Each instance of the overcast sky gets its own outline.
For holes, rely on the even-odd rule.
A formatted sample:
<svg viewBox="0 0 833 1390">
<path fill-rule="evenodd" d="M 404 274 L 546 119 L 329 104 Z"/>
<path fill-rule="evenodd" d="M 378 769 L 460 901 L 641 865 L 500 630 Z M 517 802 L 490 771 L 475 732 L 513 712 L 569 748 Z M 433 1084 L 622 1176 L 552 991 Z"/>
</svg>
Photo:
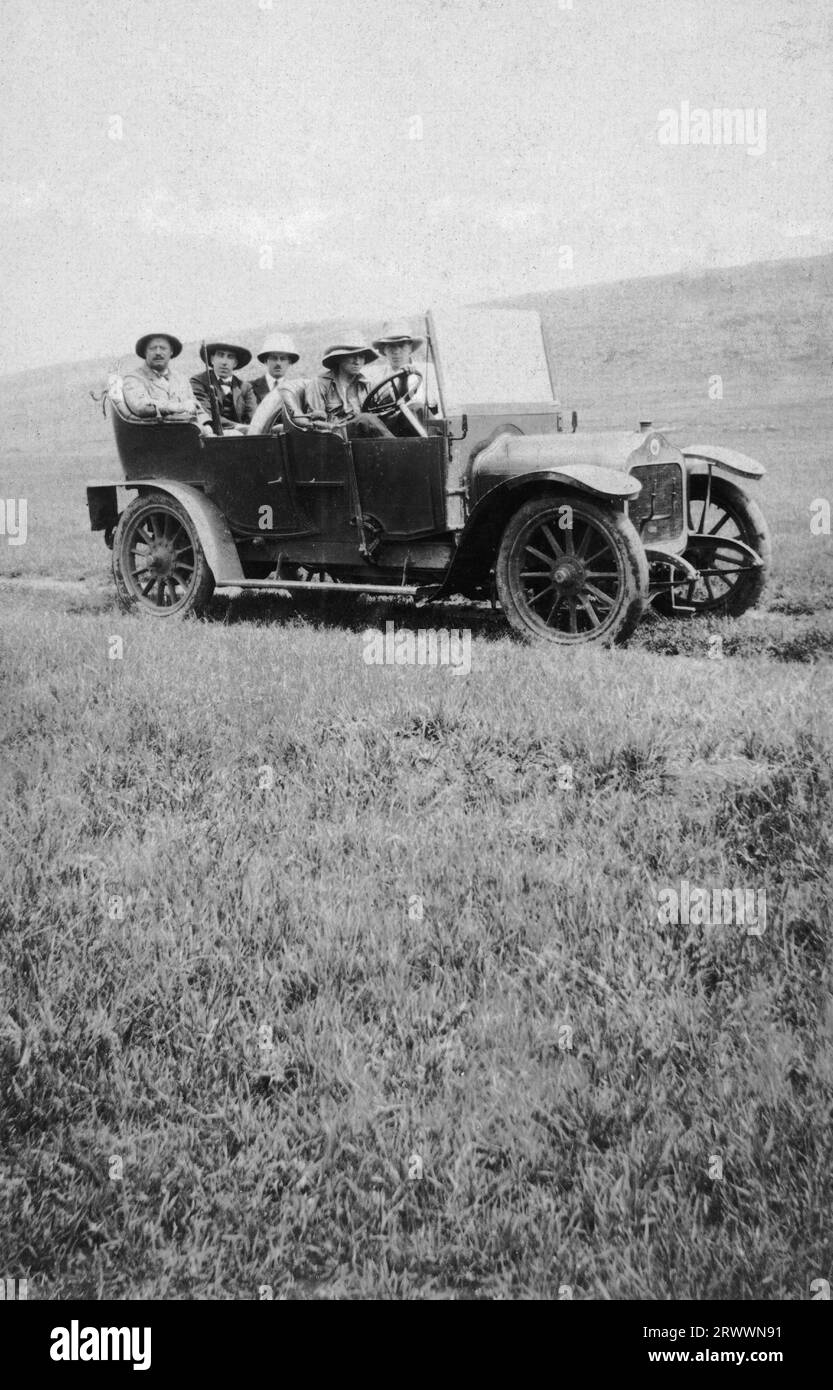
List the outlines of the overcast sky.
<svg viewBox="0 0 833 1390">
<path fill-rule="evenodd" d="M 0 197 L 3 260 L 0 371 L 130 349 L 140 331 L 166 327 L 186 338 L 260 324 L 335 317 L 380 318 L 399 310 L 702 266 L 833 250 L 833 4 L 827 0 L 351 0 L 4 0 L 1 96 L 5 134 Z M 740 145 L 662 143 L 660 112 L 682 112 L 699 108 L 748 108 L 748 141 Z"/>
</svg>

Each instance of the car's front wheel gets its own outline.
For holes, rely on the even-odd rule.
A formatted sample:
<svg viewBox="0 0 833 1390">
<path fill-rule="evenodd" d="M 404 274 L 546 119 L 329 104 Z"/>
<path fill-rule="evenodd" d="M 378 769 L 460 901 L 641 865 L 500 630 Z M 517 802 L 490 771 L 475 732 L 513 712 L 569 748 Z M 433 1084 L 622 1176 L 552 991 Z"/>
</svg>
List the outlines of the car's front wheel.
<svg viewBox="0 0 833 1390">
<path fill-rule="evenodd" d="M 528 640 L 541 639 L 564 645 L 622 642 L 632 633 L 645 610 L 648 593 L 648 569 L 644 550 L 634 526 L 620 511 L 606 510 L 582 497 L 536 497 L 523 504 L 508 522 L 500 543 L 496 564 L 496 583 L 499 600 L 513 629 Z"/>
<path fill-rule="evenodd" d="M 198 614 L 206 608 L 212 596 L 215 582 L 193 522 L 185 508 L 172 496 L 158 491 L 137 498 L 126 508 L 119 521 L 114 537 L 112 563 L 118 601 L 122 609 L 160 618 Z"/>
</svg>

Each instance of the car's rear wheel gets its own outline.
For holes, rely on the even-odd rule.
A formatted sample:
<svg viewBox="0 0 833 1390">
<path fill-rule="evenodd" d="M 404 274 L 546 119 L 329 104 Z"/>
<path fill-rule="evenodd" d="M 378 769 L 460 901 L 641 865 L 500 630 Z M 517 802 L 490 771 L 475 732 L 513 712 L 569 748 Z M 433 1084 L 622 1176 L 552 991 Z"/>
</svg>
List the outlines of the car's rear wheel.
<svg viewBox="0 0 833 1390">
<path fill-rule="evenodd" d="M 184 507 L 168 494 L 154 492 L 136 498 L 123 512 L 115 532 L 112 563 L 118 601 L 123 610 L 164 618 L 201 613 L 209 603 L 214 589 L 214 576 L 208 564 L 193 522 Z"/>
<path fill-rule="evenodd" d="M 620 512 L 606 510 L 583 498 L 546 497 L 531 498 L 511 517 L 503 533 L 496 562 L 496 583 L 499 600 L 513 629 L 528 640 L 541 639 L 564 645 L 622 642 L 633 632 L 645 609 L 648 592 L 648 570 L 644 550 L 633 524 Z"/>
<path fill-rule="evenodd" d="M 767 522 L 759 506 L 736 485 L 720 477 L 712 477 L 710 488 L 708 476 L 699 474 L 688 477 L 688 518 L 689 538 L 683 555 L 701 574 L 697 581 L 686 580 L 675 587 L 676 603 L 698 615 L 724 615 L 736 617 L 759 603 L 765 588 L 771 564 L 771 541 Z M 657 611 L 668 614 L 676 611 L 667 592 L 655 601 Z M 731 543 L 738 541 L 751 548 L 762 562 L 760 566 Z"/>
</svg>

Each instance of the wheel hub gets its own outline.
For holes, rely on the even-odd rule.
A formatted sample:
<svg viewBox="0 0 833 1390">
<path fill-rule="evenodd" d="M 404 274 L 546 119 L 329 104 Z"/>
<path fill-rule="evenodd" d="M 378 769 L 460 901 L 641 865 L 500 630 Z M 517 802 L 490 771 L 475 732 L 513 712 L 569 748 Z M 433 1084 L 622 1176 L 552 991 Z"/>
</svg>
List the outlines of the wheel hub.
<svg viewBox="0 0 833 1390">
<path fill-rule="evenodd" d="M 160 541 L 154 545 L 148 556 L 148 567 L 156 577 L 167 577 L 172 573 L 173 565 L 173 547 L 170 542 Z"/>
<path fill-rule="evenodd" d="M 566 556 L 559 560 L 552 570 L 552 580 L 564 594 L 578 594 L 584 587 L 586 580 L 586 573 L 585 568 L 581 561 L 575 556 Z"/>
</svg>

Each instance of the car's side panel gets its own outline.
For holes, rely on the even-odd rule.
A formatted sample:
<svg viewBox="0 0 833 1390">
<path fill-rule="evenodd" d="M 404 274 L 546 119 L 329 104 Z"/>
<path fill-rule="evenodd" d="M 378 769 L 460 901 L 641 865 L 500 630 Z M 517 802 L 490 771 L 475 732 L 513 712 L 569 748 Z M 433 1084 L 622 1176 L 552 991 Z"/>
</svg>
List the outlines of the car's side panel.
<svg viewBox="0 0 833 1390">
<path fill-rule="evenodd" d="M 126 420 L 115 407 L 112 411 L 112 420 L 117 450 L 127 481 L 157 473 L 168 478 L 190 483 L 201 483 L 205 467 L 204 437 L 197 425 L 186 423 L 164 423 Z"/>
<path fill-rule="evenodd" d="M 681 451 L 686 461 L 687 471 L 691 474 L 705 474 L 711 466 L 751 480 L 764 476 L 766 469 L 759 463 L 743 453 L 722 446 L 691 444 L 683 447 Z"/>
<path fill-rule="evenodd" d="M 206 441 L 203 479 L 206 494 L 222 512 L 236 536 L 269 536 L 283 538 L 314 534 L 318 528 L 298 496 L 284 435 L 231 437 Z"/>
<path fill-rule="evenodd" d="M 432 436 L 427 438 L 372 438 L 354 440 L 352 446 L 359 494 L 363 512 L 379 520 L 386 536 L 399 537 L 432 534 L 445 530 L 445 508 L 444 495 L 446 444 L 444 437 Z"/>
<path fill-rule="evenodd" d="M 308 516 L 315 532 L 339 545 L 351 544 L 358 558 L 356 529 L 350 525 L 354 512 L 351 499 L 348 446 L 342 435 L 329 432 L 288 428 L 282 438 L 291 478 L 304 514 Z"/>
<path fill-rule="evenodd" d="M 335 433 L 290 429 L 282 436 L 288 468 L 301 507 L 325 542 L 357 546 L 358 536 L 355 520 L 357 501 L 363 515 L 378 522 L 384 535 L 394 537 L 425 535 L 445 531 L 444 485 L 447 444 L 444 436 L 358 438 L 348 442 Z"/>
<path fill-rule="evenodd" d="M 202 488 L 223 513 L 234 532 L 243 535 L 297 536 L 311 533 L 316 528 L 298 500 L 287 464 L 283 436 L 204 436 L 194 424 L 162 424 L 126 420 L 115 408 L 112 417 L 118 451 L 127 483 L 157 475 L 169 481 Z"/>
</svg>

